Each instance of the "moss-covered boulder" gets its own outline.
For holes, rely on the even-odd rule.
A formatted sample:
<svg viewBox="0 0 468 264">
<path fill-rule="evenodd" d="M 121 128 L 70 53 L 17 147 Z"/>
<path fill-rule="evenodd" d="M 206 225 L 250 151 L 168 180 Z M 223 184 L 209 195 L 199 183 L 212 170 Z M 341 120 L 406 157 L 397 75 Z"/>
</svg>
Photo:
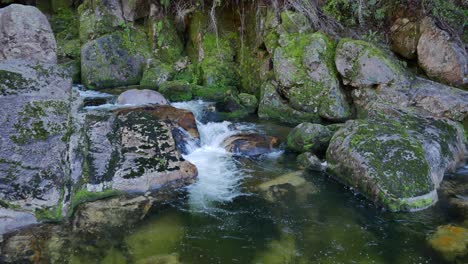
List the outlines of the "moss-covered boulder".
<svg viewBox="0 0 468 264">
<path fill-rule="evenodd" d="M 158 60 L 153 62 L 144 70 L 143 75 L 140 82 L 140 85 L 146 87 L 154 89 L 158 89 L 161 84 L 172 79 L 174 72 L 173 68 L 170 64 L 164 63 Z"/>
<path fill-rule="evenodd" d="M 103 36 L 95 40 L 89 42 L 83 45 L 81 53 L 81 75 L 82 83 L 88 87 L 96 89 L 109 88 L 130 85 L 139 84 L 142 77 L 145 62 L 145 58 L 149 55 L 149 49 L 147 42 L 146 35 L 142 32 L 136 29 L 131 32 L 125 32 L 121 31 L 108 35 Z"/>
<path fill-rule="evenodd" d="M 242 104 L 249 113 L 255 113 L 255 112 L 257 109 L 258 105 L 258 101 L 256 97 L 254 95 L 245 93 L 240 93 L 238 96 L 241 104 Z"/>
<path fill-rule="evenodd" d="M 68 139 L 73 130 L 71 124 L 71 104 L 70 99 L 72 95 L 71 79 L 66 78 L 61 67 L 55 65 L 35 63 L 19 60 L 0 61 L 0 102 L 2 106 L 0 110 L 0 169 L 1 180 L 0 189 L 0 198 L 2 210 L 0 214 L 0 226 L 8 228 L 35 223 L 37 217 L 40 220 L 61 220 L 65 186 L 67 182 L 73 183 L 68 174 Z M 21 210 L 19 214 L 14 210 Z"/>
<path fill-rule="evenodd" d="M 327 153 L 327 160 L 330 172 L 336 179 L 357 190 L 369 199 L 393 211 L 412 211 L 426 208 L 434 204 L 437 200 L 437 194 L 436 190 L 443 178 L 445 172 L 453 170 L 463 163 L 465 150 L 463 131 L 459 124 L 446 119 L 436 119 L 422 116 L 389 107 L 376 112 L 369 119 L 348 121 L 345 126 L 336 132 L 331 141 Z"/>
<path fill-rule="evenodd" d="M 106 34 L 111 33 L 121 26 L 125 25 L 125 20 L 122 15 L 122 11 L 121 2 L 117 0 L 86 0 L 78 7 L 79 22 L 79 34 L 82 44 Z"/>
<path fill-rule="evenodd" d="M 148 32 L 150 38 L 152 51 L 155 57 L 164 62 L 169 63 L 173 63 L 179 59 L 183 51 L 184 46 L 180 37 L 177 32 L 175 27 L 174 22 L 167 17 L 163 19 L 156 19 L 152 18 L 148 24 L 149 28 Z"/>
<path fill-rule="evenodd" d="M 391 56 L 389 52 L 386 52 L 372 44 L 361 40 L 355 40 L 344 38 L 339 43 L 337 47 L 335 61 L 337 70 L 341 75 L 345 84 L 359 88 L 371 87 L 375 88 L 379 88 L 392 86 L 397 87 L 407 87 L 410 85 L 409 76 L 404 67 L 396 59 Z"/>
<path fill-rule="evenodd" d="M 320 123 L 320 119 L 317 117 L 316 113 L 310 113 L 302 111 L 297 110 L 291 107 L 288 103 L 278 92 L 277 83 L 273 81 L 263 83 L 262 88 L 262 92 L 258 110 L 258 115 L 261 119 L 274 120 L 286 123 L 293 124 L 298 124 L 303 122 L 307 122 Z"/>
<path fill-rule="evenodd" d="M 159 88 L 159 92 L 161 93 L 172 102 L 184 101 L 188 101 L 192 99 L 193 96 L 192 91 L 194 85 L 189 83 L 185 81 L 170 81 L 163 83 Z"/>
<path fill-rule="evenodd" d="M 313 34 L 292 34 L 284 35 L 280 40 L 280 47 L 275 49 L 273 61 L 275 76 L 285 97 L 289 100 L 289 103 L 294 109 L 314 114 L 319 118 L 337 121 L 348 119 L 351 113 L 350 108 L 340 87 L 338 76 L 333 63 L 334 55 L 334 45 L 325 34 L 318 33 Z"/>
<path fill-rule="evenodd" d="M 293 151 L 301 153 L 306 152 L 311 152 L 317 154 L 324 154 L 333 135 L 333 133 L 325 126 L 318 124 L 306 123 L 302 123 L 292 129 L 287 138 L 287 148 Z"/>
</svg>

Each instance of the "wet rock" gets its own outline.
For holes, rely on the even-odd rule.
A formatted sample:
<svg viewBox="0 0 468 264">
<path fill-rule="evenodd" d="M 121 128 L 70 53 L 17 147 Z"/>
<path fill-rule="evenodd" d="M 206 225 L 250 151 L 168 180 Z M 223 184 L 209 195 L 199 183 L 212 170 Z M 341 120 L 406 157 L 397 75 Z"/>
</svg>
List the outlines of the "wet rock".
<svg viewBox="0 0 468 264">
<path fill-rule="evenodd" d="M 198 136 L 193 114 L 188 111 L 178 109 L 168 106 L 154 106 L 152 107 L 128 108 L 109 113 L 103 113 L 95 112 L 88 114 L 85 128 L 88 145 L 85 155 L 89 182 L 93 184 L 105 184 L 110 183 L 112 189 L 133 193 L 143 193 L 147 191 L 153 191 L 169 185 L 175 187 L 185 186 L 193 181 L 197 175 L 196 167 L 183 159 L 176 146 L 172 132 L 173 127 L 186 128 L 191 135 Z"/>
<path fill-rule="evenodd" d="M 57 47 L 53 32 L 45 15 L 40 12 L 36 7 L 16 4 L 12 4 L 4 8 L 0 9 L 0 22 L 1 26 L 0 33 L 0 60 L 11 59 L 30 59 L 48 63 L 56 63 L 57 59 L 56 51 Z"/>
<path fill-rule="evenodd" d="M 323 166 L 321 161 L 317 156 L 312 153 L 308 152 L 306 152 L 301 154 L 297 157 L 297 161 L 299 165 L 303 168 L 308 169 L 314 171 L 322 171 L 324 170 L 324 166 Z"/>
<path fill-rule="evenodd" d="M 280 47 L 276 48 L 273 59 L 273 63 L 275 76 L 278 81 L 280 91 L 288 101 L 290 106 L 294 109 L 312 114 L 318 119 L 322 118 L 332 120 L 338 121 L 347 119 L 350 114 L 350 110 L 340 86 L 338 75 L 335 70 L 333 61 L 334 47 L 332 43 L 325 34 L 318 33 L 313 34 L 292 34 L 285 36 L 280 39 Z"/>
<path fill-rule="evenodd" d="M 393 51 L 404 57 L 408 59 L 415 59 L 417 50 L 418 42 L 420 37 L 419 26 L 418 22 L 411 21 L 407 18 L 398 18 L 394 23 L 390 30 L 391 32 L 390 36 L 391 42 L 391 47 Z"/>
<path fill-rule="evenodd" d="M 392 86 L 400 88 L 409 87 L 410 82 L 408 74 L 398 61 L 382 50 L 370 43 L 361 40 L 341 39 L 337 47 L 335 61 L 337 69 L 343 78 L 343 82 L 348 85 L 359 88 L 380 87 L 387 87 Z"/>
<path fill-rule="evenodd" d="M 123 105 L 127 104 L 134 105 L 152 104 L 157 105 L 168 105 L 169 103 L 167 99 L 163 95 L 158 92 L 151 90 L 145 89 L 141 90 L 134 89 L 128 90 L 119 95 L 117 99 L 117 103 Z"/>
<path fill-rule="evenodd" d="M 318 192 L 318 190 L 315 186 L 308 182 L 303 178 L 303 171 L 297 171 L 295 172 L 289 173 L 275 178 L 269 181 L 263 183 L 258 186 L 259 191 L 261 192 L 268 201 L 273 202 L 281 200 L 298 198 L 303 200 L 308 194 L 312 194 Z"/>
<path fill-rule="evenodd" d="M 247 112 L 251 113 L 255 113 L 257 109 L 258 106 L 258 102 L 257 98 L 253 95 L 245 93 L 240 93 L 238 97 L 239 97 L 240 102 L 245 108 Z"/>
<path fill-rule="evenodd" d="M 171 101 L 174 102 L 184 101 L 188 101 L 192 99 L 192 89 L 193 85 L 185 81 L 167 81 L 160 85 L 159 90 L 159 91 Z"/>
<path fill-rule="evenodd" d="M 305 123 L 301 123 L 292 130 L 289 134 L 287 140 L 287 145 L 288 149 L 301 153 L 310 151 L 311 152 L 319 155 L 325 153 L 326 150 L 333 134 L 327 127 L 319 124 Z"/>
<path fill-rule="evenodd" d="M 67 163 L 68 151 L 67 141 L 71 131 L 70 120 L 71 111 L 70 102 L 72 95 L 71 80 L 65 78 L 62 70 L 58 65 L 28 62 L 21 60 L 5 60 L 0 62 L 0 121 L 0 174 L 2 179 L 0 183 L 0 200 L 9 203 L 14 210 L 19 210 L 29 213 L 35 213 L 36 217 L 43 219 L 60 219 L 61 215 L 60 211 L 65 183 L 69 180 Z M 34 222 L 33 218 L 29 217 L 26 223 Z M 20 219 L 17 223 L 21 223 Z"/>
<path fill-rule="evenodd" d="M 463 175 L 451 175 L 443 181 L 439 190 L 439 195 L 445 198 L 448 202 L 449 208 L 451 212 L 465 220 L 468 220 L 468 176 L 461 174 Z"/>
<path fill-rule="evenodd" d="M 73 217 L 73 230 L 79 232 L 85 232 L 91 234 L 97 234 L 109 231 L 115 231 L 121 228 L 127 229 L 132 225 L 142 220 L 152 206 L 153 200 L 147 197 L 138 196 L 134 198 L 120 197 L 106 199 L 85 203 L 76 208 L 76 211 Z"/>
<path fill-rule="evenodd" d="M 226 138 L 222 144 L 225 149 L 230 152 L 238 155 L 255 156 L 269 153 L 275 150 L 279 145 L 279 139 L 275 137 L 271 136 L 256 134 L 238 134 Z"/>
<path fill-rule="evenodd" d="M 101 37 L 84 44 L 81 51 L 81 80 L 84 85 L 96 89 L 109 88 L 130 85 L 139 84 L 142 77 L 145 62 L 145 58 L 149 53 L 149 48 L 147 44 L 145 34 L 136 29 L 131 31 L 130 37 L 124 32 L 118 32 Z M 127 40 L 131 37 L 132 41 Z"/>
<path fill-rule="evenodd" d="M 121 2 L 117 0 L 85 0 L 78 9 L 78 13 L 80 18 L 80 27 L 79 31 L 81 43 L 85 43 L 89 41 L 97 38 L 106 34 L 114 32 L 119 26 L 125 23 L 122 10 Z"/>
<path fill-rule="evenodd" d="M 451 225 L 446 225 L 444 226 L 439 226 L 434 234 L 429 237 L 428 241 L 432 248 L 439 252 L 446 260 L 451 261 L 455 261 L 459 257 L 465 256 L 468 252 L 468 229 Z"/>
<path fill-rule="evenodd" d="M 444 176 L 445 172 L 452 171 L 464 163 L 465 147 L 463 141 L 463 131 L 460 125 L 450 120 L 420 116 L 390 107 L 376 112 L 366 120 L 348 121 L 333 137 L 327 152 L 328 167 L 333 176 L 348 186 L 355 188 L 369 199 L 374 201 L 392 211 L 410 211 L 423 209 L 434 204 L 438 199 L 436 190 Z"/>
<path fill-rule="evenodd" d="M 431 78 L 459 87 L 467 87 L 468 83 L 468 55 L 464 47 L 459 43 L 453 40 L 449 33 L 439 28 L 431 18 L 427 17 L 421 21 L 420 29 L 421 35 L 418 44 L 418 61 L 421 68 L 423 68 L 427 75 Z"/>
</svg>

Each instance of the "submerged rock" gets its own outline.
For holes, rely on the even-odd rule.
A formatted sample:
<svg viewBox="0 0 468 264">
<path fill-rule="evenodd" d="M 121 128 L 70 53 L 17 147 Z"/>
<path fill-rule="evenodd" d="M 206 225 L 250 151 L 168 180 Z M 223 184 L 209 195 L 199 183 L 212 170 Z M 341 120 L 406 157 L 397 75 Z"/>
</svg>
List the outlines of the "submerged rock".
<svg viewBox="0 0 468 264">
<path fill-rule="evenodd" d="M 67 182 L 74 182 L 69 178 L 67 165 L 68 155 L 68 147 L 67 142 L 72 130 L 70 101 L 72 97 L 71 80 L 65 78 L 62 69 L 56 65 L 28 62 L 21 60 L 0 61 L 0 127 L 0 200 L 10 204 L 10 209 L 23 211 L 29 213 L 35 213 L 35 217 L 43 219 L 60 219 L 64 190 Z M 31 216 L 27 221 L 23 221 L 25 214 L 10 213 L 10 219 L 18 224 L 23 222 L 27 224 L 35 221 Z"/>
<path fill-rule="evenodd" d="M 287 141 L 287 148 L 296 152 L 302 153 L 309 151 L 317 155 L 324 154 L 333 135 L 333 134 L 327 127 L 319 124 L 306 123 L 302 123 L 292 129 L 288 136 Z"/>
<path fill-rule="evenodd" d="M 135 29 L 131 33 L 119 32 L 103 36 L 97 39 L 84 44 L 81 50 L 81 77 L 82 83 L 88 87 L 96 89 L 109 88 L 130 85 L 139 84 L 142 77 L 145 62 L 145 58 L 149 53 L 149 48 L 147 44 L 145 34 Z"/>
<path fill-rule="evenodd" d="M 0 10 L 0 60 L 11 59 L 30 59 L 48 63 L 57 63 L 57 53 L 56 55 L 57 46 L 55 38 L 49 23 L 45 15 L 40 12 L 36 7 L 16 4 L 12 4 Z"/>
<path fill-rule="evenodd" d="M 225 149 L 230 152 L 238 155 L 255 156 L 269 153 L 275 150 L 279 145 L 279 139 L 275 137 L 271 136 L 256 134 L 238 134 L 226 138 L 222 144 Z"/>
<path fill-rule="evenodd" d="M 127 104 L 134 105 L 152 104 L 155 105 L 168 105 L 169 103 L 167 99 L 163 95 L 158 92 L 151 90 L 145 89 L 141 90 L 134 89 L 123 92 L 117 99 L 117 103 L 123 105 Z"/>
<path fill-rule="evenodd" d="M 303 168 L 308 169 L 314 171 L 321 171 L 325 170 L 325 168 L 321 161 L 317 156 L 312 153 L 308 152 L 306 152 L 297 156 L 297 161 L 299 165 Z"/>
<path fill-rule="evenodd" d="M 359 88 L 380 87 L 388 87 L 392 86 L 400 88 L 408 87 L 411 83 L 408 74 L 398 61 L 377 47 L 370 43 L 361 40 L 341 39 L 337 47 L 335 61 L 337 69 L 343 78 L 343 82 L 348 85 Z"/>
<path fill-rule="evenodd" d="M 449 33 L 436 26 L 434 21 L 431 18 L 427 17 L 421 21 L 420 31 L 421 29 L 421 36 L 418 43 L 418 61 L 421 68 L 423 68 L 427 75 L 431 78 L 459 87 L 468 87 L 468 54 L 462 45 L 453 40 Z"/>
<path fill-rule="evenodd" d="M 420 116 L 390 107 L 379 111 L 365 120 L 358 120 L 350 121 L 333 136 L 327 151 L 327 160 L 332 176 L 349 186 L 355 188 L 369 199 L 393 211 L 410 211 L 424 209 L 434 204 L 437 200 L 437 194 L 436 189 L 442 180 L 445 173 L 453 170 L 464 162 L 465 145 L 463 131 L 459 124 L 446 119 L 438 119 Z"/>
<path fill-rule="evenodd" d="M 304 177 L 302 176 L 304 172 L 302 171 L 296 171 L 275 178 L 269 181 L 263 183 L 258 186 L 259 191 L 264 195 L 265 199 L 271 202 L 275 202 L 281 200 L 289 198 L 295 199 L 296 197 L 303 200 L 305 199 L 307 195 L 312 194 L 318 192 L 317 187 L 306 181 Z"/>
<path fill-rule="evenodd" d="M 439 226 L 434 234 L 431 235 L 428 240 L 429 244 L 437 251 L 442 254 L 443 257 L 449 261 L 455 261 L 459 257 L 465 256 L 468 252 L 468 229 L 451 225 L 447 225 L 443 226 Z"/>
</svg>

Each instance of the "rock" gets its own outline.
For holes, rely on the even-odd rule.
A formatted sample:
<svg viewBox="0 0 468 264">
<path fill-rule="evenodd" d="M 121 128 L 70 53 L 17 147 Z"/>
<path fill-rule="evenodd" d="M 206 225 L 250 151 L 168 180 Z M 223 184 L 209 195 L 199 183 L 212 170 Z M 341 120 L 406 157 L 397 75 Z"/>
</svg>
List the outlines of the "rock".
<svg viewBox="0 0 468 264">
<path fill-rule="evenodd" d="M 158 92 L 151 90 L 146 89 L 142 90 L 131 89 L 126 91 L 119 95 L 117 99 L 117 103 L 123 105 L 127 104 L 134 105 L 154 104 L 155 105 L 168 105 L 169 103 L 167 99 L 163 95 Z"/>
<path fill-rule="evenodd" d="M 352 91 L 352 96 L 358 112 L 358 116 L 365 116 L 372 112 L 374 107 L 380 104 L 391 105 L 406 108 L 410 108 L 416 111 L 431 115 L 435 117 L 445 117 L 457 121 L 462 121 L 467 117 L 468 107 L 468 92 L 420 78 L 415 78 L 412 83 L 410 88 L 386 87 L 380 87 L 376 89 L 370 88 L 356 89 Z"/>
<path fill-rule="evenodd" d="M 127 228 L 143 219 L 152 205 L 153 201 L 149 198 L 141 196 L 134 197 L 136 198 L 120 197 L 99 200 L 82 204 L 77 208 L 73 218 L 73 230 L 81 233 L 96 234 L 103 233 L 107 231 L 115 231 L 123 228 Z"/>
<path fill-rule="evenodd" d="M 420 28 L 421 36 L 419 40 L 417 49 L 418 53 L 418 63 L 424 70 L 429 77 L 457 87 L 468 87 L 468 55 L 464 47 L 460 44 L 453 40 L 449 33 L 437 27 L 431 18 L 426 17 L 421 22 Z"/>
<path fill-rule="evenodd" d="M 12 205 L 11 209 L 18 210 L 28 214 L 34 213 L 36 218 L 56 220 L 61 218 L 62 201 L 64 193 L 65 184 L 74 182 L 69 177 L 67 164 L 68 156 L 68 149 L 67 142 L 72 130 L 70 117 L 72 112 L 70 106 L 72 95 L 71 79 L 65 78 L 61 67 L 54 64 L 46 64 L 20 60 L 6 60 L 0 62 L 0 116 L 0 174 L 2 179 L 0 183 L 0 199 Z M 13 215 L 26 219 L 25 223 L 30 223 L 36 221 L 32 217 L 19 213 Z M 18 219 L 17 225 L 23 220 Z"/>
<path fill-rule="evenodd" d="M 159 92 L 160 92 L 170 100 L 173 102 L 186 101 L 188 101 L 192 99 L 192 91 L 193 85 L 185 81 L 169 81 L 162 84 L 161 84 L 159 88 Z"/>
<path fill-rule="evenodd" d="M 343 78 L 344 84 L 359 88 L 382 87 L 387 87 L 392 86 L 400 88 L 409 87 L 410 82 L 408 74 L 398 61 L 382 50 L 372 44 L 361 40 L 341 39 L 337 47 L 335 61 L 337 69 Z"/>
<path fill-rule="evenodd" d="M 287 198 L 293 198 L 297 197 L 303 199 L 309 194 L 318 192 L 318 188 L 308 182 L 302 177 L 303 171 L 296 171 L 280 176 L 269 181 L 263 183 L 258 186 L 259 191 L 261 192 L 268 201 L 273 202 Z"/>
<path fill-rule="evenodd" d="M 222 145 L 227 151 L 238 155 L 255 156 L 269 153 L 274 151 L 279 145 L 279 139 L 275 137 L 271 136 L 256 134 L 237 134 L 227 138 L 223 141 Z"/>
<path fill-rule="evenodd" d="M 319 124 L 305 123 L 301 123 L 292 130 L 289 134 L 287 140 L 287 148 L 296 152 L 302 153 L 305 152 L 311 152 L 315 154 L 321 155 L 325 152 L 332 137 L 333 133 L 325 126 Z"/>
<path fill-rule="evenodd" d="M 312 30 L 311 24 L 306 16 L 301 13 L 288 10 L 286 10 L 280 13 L 281 20 L 280 31 L 283 33 L 304 33 L 311 32 Z"/>
<path fill-rule="evenodd" d="M 84 85 L 91 88 L 98 89 L 139 84 L 142 77 L 145 61 L 145 57 L 149 55 L 149 50 L 145 35 L 137 30 L 133 30 L 130 37 L 131 41 L 125 32 L 118 32 L 98 38 L 83 45 L 81 53 L 81 78 Z"/>
<path fill-rule="evenodd" d="M 153 106 L 136 108 L 122 109 L 109 113 L 92 112 L 88 114 L 85 127 L 87 144 L 85 155 L 86 165 L 84 169 L 87 173 L 87 178 L 90 184 L 95 185 L 103 184 L 114 190 L 123 191 L 129 193 L 144 193 L 148 191 L 155 191 L 168 186 L 176 188 L 192 183 L 197 175 L 196 167 L 183 159 L 176 146 L 172 132 L 173 129 L 183 126 L 187 128 L 189 132 L 195 133 L 197 126 L 189 121 L 193 120 L 193 114 L 187 111 L 181 110 L 168 106 Z"/>
<path fill-rule="evenodd" d="M 36 217 L 31 213 L 18 211 L 0 207 L 0 236 L 8 232 L 10 232 L 18 228 L 20 228 L 37 223 Z"/>
<path fill-rule="evenodd" d="M 310 152 L 306 152 L 301 154 L 297 157 L 297 161 L 299 165 L 299 166 L 303 167 L 303 168 L 315 171 L 323 171 L 324 169 L 320 160 L 317 156 Z"/>
<path fill-rule="evenodd" d="M 375 112 L 366 120 L 358 120 L 350 121 L 333 136 L 327 151 L 327 157 L 328 167 L 333 177 L 360 192 L 369 199 L 393 211 L 412 211 L 426 208 L 434 204 L 438 199 L 436 190 L 443 178 L 445 173 L 453 170 L 464 162 L 464 155 L 465 151 L 463 130 L 459 124 L 447 119 L 437 119 L 430 117 L 426 117 L 389 107 Z"/>
<path fill-rule="evenodd" d="M 277 83 L 273 82 L 266 82 L 262 87 L 262 93 L 261 100 L 259 104 L 258 112 L 258 116 L 262 119 L 275 120 L 286 123 L 294 124 L 298 124 L 304 122 L 321 122 L 318 118 L 316 113 L 310 113 L 297 110 L 288 105 L 287 101 L 282 98 L 279 94 L 276 87 Z"/>
<path fill-rule="evenodd" d="M 464 220 L 468 220 L 468 179 L 462 170 L 461 175 L 451 175 L 443 181 L 440 187 L 439 191 L 439 195 L 448 201 L 448 205 L 451 213 L 460 218 Z"/>
<path fill-rule="evenodd" d="M 135 20 L 147 17 L 150 13 L 150 1 L 146 0 L 133 0 L 129 1 L 122 1 L 122 7 L 123 17 L 124 17 L 126 21 L 135 21 Z"/>
<path fill-rule="evenodd" d="M 56 51 L 57 47 L 53 32 L 45 15 L 40 12 L 36 7 L 16 4 L 12 4 L 8 6 L 0 9 L 0 60 L 13 59 L 31 59 L 47 63 L 56 63 L 57 59 Z"/>
<path fill-rule="evenodd" d="M 451 225 L 446 225 L 444 226 L 439 226 L 434 234 L 429 237 L 428 241 L 432 248 L 441 253 L 444 258 L 449 261 L 455 261 L 459 257 L 465 256 L 468 252 L 468 229 Z"/>
<path fill-rule="evenodd" d="M 180 58 L 184 50 L 184 45 L 176 30 L 174 23 L 170 18 L 166 17 L 160 19 L 150 18 L 149 27 L 149 37 L 151 41 L 151 47 L 153 55 L 164 63 L 173 64 Z"/>
<path fill-rule="evenodd" d="M 154 89 L 156 89 L 160 87 L 163 83 L 168 81 L 171 80 L 174 74 L 174 70 L 173 70 L 171 65 L 160 62 L 154 62 L 153 64 L 144 71 L 143 76 L 140 82 L 140 85 Z"/>
<path fill-rule="evenodd" d="M 86 0 L 78 7 L 78 12 L 80 19 L 80 24 L 79 32 L 81 43 L 85 43 L 91 40 L 97 39 L 97 38 L 106 34 L 114 32 L 120 26 L 125 24 L 125 20 L 123 16 L 121 1 L 115 0 Z"/>
<path fill-rule="evenodd" d="M 238 96 L 241 104 L 245 107 L 246 111 L 250 113 L 255 113 L 257 109 L 258 105 L 258 101 L 254 94 L 253 95 L 245 93 L 240 93 Z"/>
<path fill-rule="evenodd" d="M 390 30 L 391 32 L 390 36 L 391 42 L 391 49 L 395 52 L 404 57 L 408 59 L 415 59 L 417 50 L 418 43 L 420 36 L 419 27 L 419 23 L 411 21 L 407 18 L 398 18 L 394 23 Z"/>
<path fill-rule="evenodd" d="M 280 40 L 280 47 L 276 48 L 273 59 L 274 72 L 280 86 L 280 91 L 288 101 L 292 108 L 315 115 L 317 119 L 323 118 L 330 120 L 339 121 L 347 119 L 350 115 L 350 109 L 344 94 L 341 90 L 338 75 L 335 70 L 333 61 L 334 57 L 334 48 L 333 44 L 326 35 L 319 33 L 312 34 L 292 34 L 283 36 Z"/>
</svg>

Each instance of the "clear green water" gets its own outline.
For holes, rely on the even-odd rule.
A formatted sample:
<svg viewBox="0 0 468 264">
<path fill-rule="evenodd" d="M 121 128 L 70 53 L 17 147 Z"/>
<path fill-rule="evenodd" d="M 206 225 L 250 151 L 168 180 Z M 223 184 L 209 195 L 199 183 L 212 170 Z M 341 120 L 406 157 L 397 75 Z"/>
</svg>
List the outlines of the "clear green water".
<svg viewBox="0 0 468 264">
<path fill-rule="evenodd" d="M 413 213 L 391 213 L 383 211 L 320 172 L 304 172 L 303 176 L 311 187 L 306 191 L 293 192 L 273 202 L 267 200 L 255 187 L 262 183 L 286 173 L 297 171 L 295 156 L 286 153 L 277 158 L 267 158 L 258 160 L 236 159 L 236 165 L 244 171 L 249 177 L 244 178 L 238 190 L 243 194 L 230 201 L 212 203 L 205 209 L 194 208 L 187 199 L 181 199 L 149 216 L 135 227 L 117 232 L 90 239 L 81 239 L 73 247 L 72 263 L 390 263 L 446 263 L 427 245 L 426 238 L 439 225 L 450 223 L 452 220 L 444 207 L 444 201 L 429 209 Z M 258 127 L 269 133 L 284 138 L 290 128 L 264 123 L 257 123 Z"/>
</svg>

